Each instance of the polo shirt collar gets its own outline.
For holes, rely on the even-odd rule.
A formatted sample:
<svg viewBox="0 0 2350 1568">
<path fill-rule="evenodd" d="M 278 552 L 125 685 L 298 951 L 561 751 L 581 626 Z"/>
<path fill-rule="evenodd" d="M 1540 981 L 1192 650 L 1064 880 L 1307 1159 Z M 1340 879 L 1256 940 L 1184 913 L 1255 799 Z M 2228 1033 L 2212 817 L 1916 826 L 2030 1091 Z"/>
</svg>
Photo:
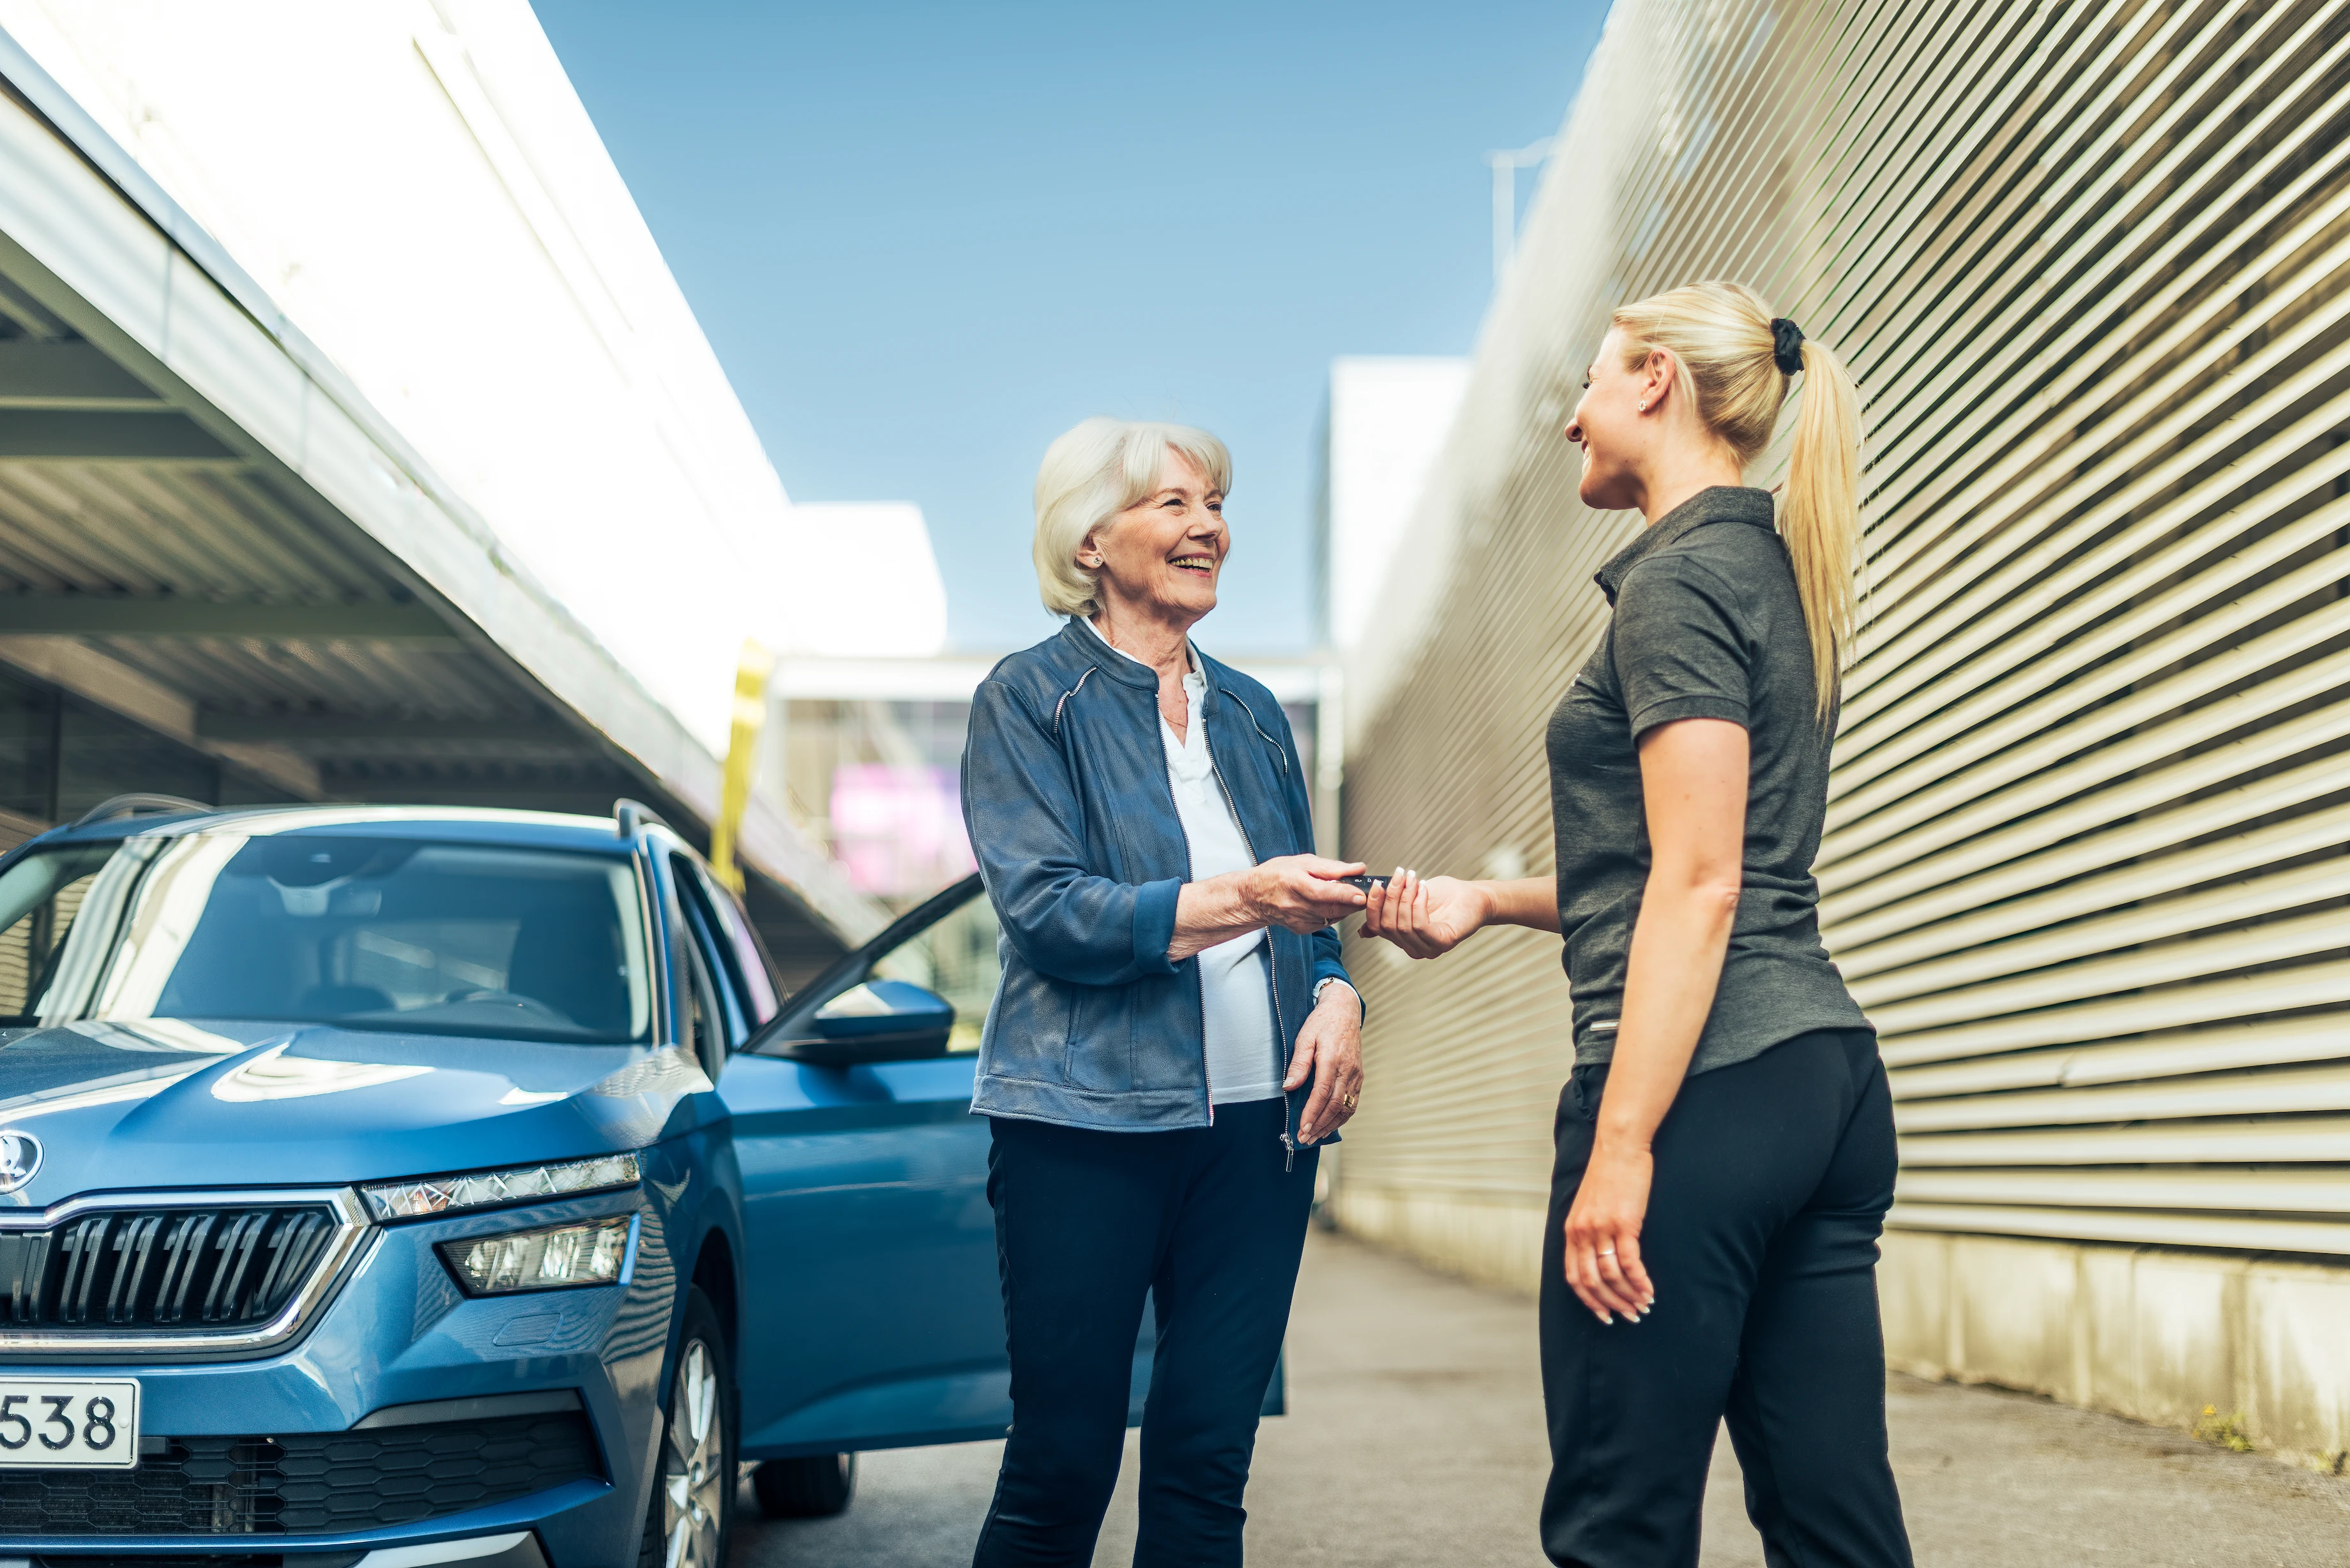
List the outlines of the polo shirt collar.
<svg viewBox="0 0 2350 1568">
<path fill-rule="evenodd" d="M 1648 553 L 1667 545 L 1701 525 L 1717 522 L 1742 522 L 1774 529 L 1773 500 L 1767 491 L 1752 487 L 1714 486 L 1701 491 L 1648 526 L 1599 569 L 1594 578 L 1613 606 L 1627 571 Z"/>
</svg>

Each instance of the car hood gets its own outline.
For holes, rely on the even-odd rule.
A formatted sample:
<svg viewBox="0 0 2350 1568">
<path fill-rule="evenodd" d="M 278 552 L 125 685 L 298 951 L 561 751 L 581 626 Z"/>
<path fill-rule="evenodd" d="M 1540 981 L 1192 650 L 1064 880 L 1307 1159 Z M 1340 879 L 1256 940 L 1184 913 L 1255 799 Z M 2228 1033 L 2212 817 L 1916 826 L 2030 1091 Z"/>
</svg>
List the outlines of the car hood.
<svg viewBox="0 0 2350 1568">
<path fill-rule="evenodd" d="M 40 1161 L 30 1181 L 0 1197 L 0 1210 L 44 1207 L 81 1193 L 202 1187 L 329 1185 L 577 1157 L 643 1147 L 688 1123 L 709 1100 L 709 1082 L 690 1056 L 673 1048 L 556 1044 L 205 1019 L 76 1023 L 0 1033 L 0 1131 L 37 1138 Z"/>
</svg>

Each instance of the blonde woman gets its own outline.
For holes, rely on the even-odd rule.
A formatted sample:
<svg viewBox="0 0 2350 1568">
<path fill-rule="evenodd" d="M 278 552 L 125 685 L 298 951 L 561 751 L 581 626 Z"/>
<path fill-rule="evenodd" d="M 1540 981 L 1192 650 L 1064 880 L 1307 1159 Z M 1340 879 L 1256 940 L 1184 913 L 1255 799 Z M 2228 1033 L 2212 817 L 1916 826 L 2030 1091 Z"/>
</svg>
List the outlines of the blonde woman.
<svg viewBox="0 0 2350 1568">
<path fill-rule="evenodd" d="M 1132 1361 L 1146 1293 L 1155 1307 L 1158 1347 L 1141 1428 L 1137 1563 L 1239 1565 L 1252 1444 L 1285 1332 L 1319 1152 L 1358 1106 L 1360 1007 L 1329 926 L 1363 908 L 1364 893 L 1341 880 L 1364 868 L 1315 857 L 1302 766 L 1284 712 L 1265 687 L 1199 650 L 1189 633 L 1212 609 L 1232 537 L 1222 515 L 1232 464 L 1220 441 L 1185 426 L 1094 419 L 1054 441 L 1036 479 L 1035 560 L 1045 607 L 1068 618 L 1058 634 L 999 663 L 975 693 L 963 768 L 963 805 L 975 854 L 1003 933 L 1003 973 L 983 1034 L 973 1111 L 992 1118 L 988 1191 L 996 1217 L 1014 1409 L 997 1489 L 974 1559 L 978 1568 L 1089 1565 L 1123 1453 Z"/>
<path fill-rule="evenodd" d="M 1581 500 L 1595 510 L 1639 510 L 1648 524 L 1596 577 L 1614 607 L 1610 627 L 1550 719 L 1547 742 L 1557 849 L 1556 878 L 1478 883 L 1399 872 L 1372 901 L 1365 927 L 1419 958 L 1436 958 L 1488 924 L 1561 932 L 1573 993 L 1575 1064 L 1559 1106 L 1540 1321 L 1554 1467 L 1540 1522 L 1551 1562 L 1600 1568 L 1694 1565 L 1710 1449 L 1725 1417 L 1746 1477 L 1748 1508 L 1773 1563 L 1906 1568 L 1911 1558 L 1886 1448 L 1883 1348 L 1873 1269 L 1897 1168 L 1890 1100 L 1873 1033 L 1819 942 L 1814 877 L 1857 551 L 1857 395 L 1835 355 L 1741 286 L 1710 282 L 1616 310 L 1565 436 L 1582 446 Z M 1803 393 L 1782 503 L 1745 483 L 1798 376 Z"/>
</svg>

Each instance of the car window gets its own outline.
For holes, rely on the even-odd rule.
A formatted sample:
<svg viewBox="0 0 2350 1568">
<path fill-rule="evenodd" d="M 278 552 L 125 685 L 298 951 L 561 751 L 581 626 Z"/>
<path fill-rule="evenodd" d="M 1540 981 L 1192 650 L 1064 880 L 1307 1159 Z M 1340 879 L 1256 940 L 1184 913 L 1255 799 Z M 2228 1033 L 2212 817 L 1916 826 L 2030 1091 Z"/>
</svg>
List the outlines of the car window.
<svg viewBox="0 0 2350 1568">
<path fill-rule="evenodd" d="M 875 961 L 872 972 L 876 977 L 909 981 L 937 992 L 956 1009 L 950 1051 L 976 1051 L 999 977 L 998 925 L 991 901 L 981 891 L 946 916 Z"/>
<path fill-rule="evenodd" d="M 732 964 L 722 954 L 723 944 L 714 932 L 715 918 L 697 880 L 691 862 L 683 856 L 671 856 L 670 864 L 696 987 L 707 993 L 694 1004 L 707 1011 L 723 1053 L 742 1044 L 749 1032 Z M 705 1060 L 717 1062 L 718 1056 L 705 1056 Z"/>
<path fill-rule="evenodd" d="M 779 995 L 766 955 L 734 899 L 720 888 L 699 863 L 687 861 L 692 886 L 700 891 L 705 910 L 714 911 L 717 929 L 714 949 L 753 1028 L 770 1021 L 780 1008 Z"/>
<path fill-rule="evenodd" d="M 0 876 L 0 1018 L 26 1018 L 55 956 L 63 944 L 100 868 L 117 853 L 120 843 L 104 843 L 28 857 Z"/>
<path fill-rule="evenodd" d="M 15 1012 L 49 1024 L 75 1019 L 213 1018 L 330 1023 L 349 1028 L 603 1044 L 650 1039 L 650 990 L 636 869 L 626 859 L 563 851 L 299 832 L 133 836 L 116 845 L 70 847 L 26 857 L 0 880 L 0 909 L 30 975 Z M 43 909 L 63 934 L 42 937 Z M 32 954 L 47 940 L 51 950 L 36 969 Z M 59 919 L 68 895 L 77 898 L 69 919 Z M 88 857 L 105 854 L 92 875 Z"/>
<path fill-rule="evenodd" d="M 724 1021 L 725 1007 L 717 992 L 702 943 L 689 931 L 684 947 L 689 972 L 686 988 L 686 1035 L 684 1044 L 712 1080 L 717 1076 L 728 1049 L 729 1032 Z"/>
</svg>

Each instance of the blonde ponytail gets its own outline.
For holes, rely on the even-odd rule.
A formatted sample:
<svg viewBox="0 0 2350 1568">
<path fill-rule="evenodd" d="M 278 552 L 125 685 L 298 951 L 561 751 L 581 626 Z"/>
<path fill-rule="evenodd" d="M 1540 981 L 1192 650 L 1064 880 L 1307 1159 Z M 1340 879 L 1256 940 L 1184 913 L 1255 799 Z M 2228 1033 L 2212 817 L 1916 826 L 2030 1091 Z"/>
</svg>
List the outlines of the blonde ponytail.
<svg viewBox="0 0 2350 1568">
<path fill-rule="evenodd" d="M 1859 549 L 1858 500 L 1861 424 L 1858 392 L 1840 360 L 1825 345 L 1806 337 L 1799 343 L 1804 385 L 1778 524 L 1791 558 L 1811 649 L 1818 720 L 1825 725 L 1833 708 L 1856 614 L 1855 578 Z M 1653 350 L 1671 355 L 1704 423 L 1732 448 L 1742 465 L 1751 465 L 1769 445 L 1792 379 L 1781 367 L 1780 323 L 1760 295 L 1740 284 L 1711 282 L 1683 287 L 1621 306 L 1612 314 L 1611 325 L 1621 333 L 1627 365 L 1638 365 Z"/>
<path fill-rule="evenodd" d="M 1857 390 L 1838 358 L 1824 344 L 1807 337 L 1801 345 L 1804 387 L 1793 439 L 1788 476 L 1780 510 L 1780 528 L 1790 556 L 1812 651 L 1819 722 L 1826 723 L 1852 634 L 1856 607 L 1855 577 L 1860 545 L 1858 514 L 1860 418 Z"/>
</svg>

